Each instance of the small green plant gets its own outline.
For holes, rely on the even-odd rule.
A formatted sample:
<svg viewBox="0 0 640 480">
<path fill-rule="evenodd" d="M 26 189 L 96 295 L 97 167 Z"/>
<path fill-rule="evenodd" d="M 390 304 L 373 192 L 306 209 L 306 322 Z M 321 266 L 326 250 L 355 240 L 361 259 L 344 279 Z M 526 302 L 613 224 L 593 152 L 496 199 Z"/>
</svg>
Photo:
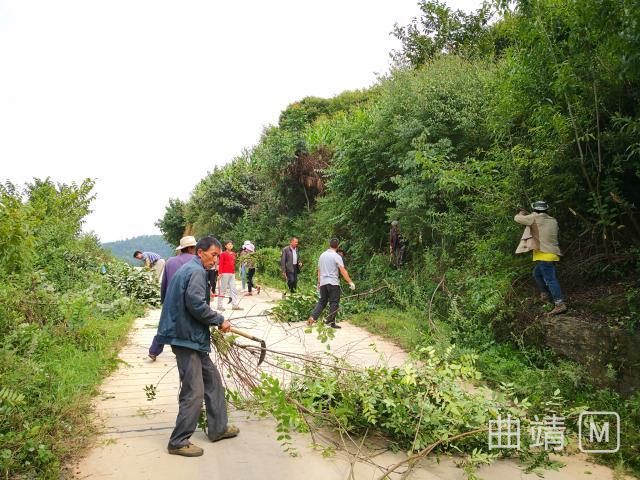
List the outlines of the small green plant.
<svg viewBox="0 0 640 480">
<path fill-rule="evenodd" d="M 144 390 L 147 400 L 148 401 L 154 401 L 157 395 L 157 389 L 155 385 L 151 384 L 144 386 Z"/>
<path fill-rule="evenodd" d="M 293 322 L 306 321 L 309 317 L 314 307 L 318 300 L 318 296 L 311 289 L 303 292 L 298 292 L 288 295 L 276 306 L 271 311 L 272 317 L 279 322 Z"/>
<path fill-rule="evenodd" d="M 330 341 L 335 338 L 335 330 L 320 320 L 311 326 L 307 326 L 307 328 L 303 331 L 308 334 L 313 333 L 314 329 L 318 340 L 324 344 L 327 350 L 330 350 Z"/>
</svg>

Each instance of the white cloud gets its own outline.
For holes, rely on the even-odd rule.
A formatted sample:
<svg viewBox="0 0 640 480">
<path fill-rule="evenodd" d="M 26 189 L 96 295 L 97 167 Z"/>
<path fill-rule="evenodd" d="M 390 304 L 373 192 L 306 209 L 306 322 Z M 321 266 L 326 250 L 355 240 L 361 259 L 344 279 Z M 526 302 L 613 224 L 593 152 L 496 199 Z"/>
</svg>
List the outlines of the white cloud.
<svg viewBox="0 0 640 480">
<path fill-rule="evenodd" d="M 395 22 L 404 24 L 419 12 L 415 1 L 326 0 L 322 3 L 298 0 L 237 2 L 138 0 L 60 0 L 56 1 L 0 0 L 0 178 L 21 183 L 33 177 L 47 177 L 66 182 L 92 177 L 97 179 L 94 213 L 89 217 L 86 228 L 97 232 L 104 241 L 157 232 L 153 224 L 163 213 L 169 197 L 185 198 L 204 174 L 256 143 L 264 125 L 276 122 L 281 109 L 306 95 L 331 96 L 347 89 L 365 88 L 375 82 L 375 74 L 388 70 L 389 51 L 398 45 L 389 34 Z M 450 3 L 465 8 L 480 4 L 477 0 Z"/>
</svg>

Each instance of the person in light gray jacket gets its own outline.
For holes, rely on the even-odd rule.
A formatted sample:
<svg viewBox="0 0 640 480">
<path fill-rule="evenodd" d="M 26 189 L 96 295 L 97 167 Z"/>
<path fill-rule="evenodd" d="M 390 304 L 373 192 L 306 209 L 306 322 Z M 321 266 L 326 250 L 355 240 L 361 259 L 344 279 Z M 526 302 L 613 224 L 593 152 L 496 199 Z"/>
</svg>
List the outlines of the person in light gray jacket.
<svg viewBox="0 0 640 480">
<path fill-rule="evenodd" d="M 567 308 L 561 288 L 557 278 L 555 264 L 559 261 L 562 254 L 559 247 L 558 234 L 559 229 L 556 219 L 547 214 L 548 204 L 544 201 L 538 201 L 532 204 L 533 213 L 529 213 L 524 210 L 520 210 L 513 219 L 527 228 L 515 253 L 533 252 L 533 260 L 536 265 L 533 271 L 533 276 L 540 292 L 540 297 L 544 301 L 550 298 L 554 301 L 554 308 L 545 315 L 556 315 L 566 312 Z"/>
</svg>

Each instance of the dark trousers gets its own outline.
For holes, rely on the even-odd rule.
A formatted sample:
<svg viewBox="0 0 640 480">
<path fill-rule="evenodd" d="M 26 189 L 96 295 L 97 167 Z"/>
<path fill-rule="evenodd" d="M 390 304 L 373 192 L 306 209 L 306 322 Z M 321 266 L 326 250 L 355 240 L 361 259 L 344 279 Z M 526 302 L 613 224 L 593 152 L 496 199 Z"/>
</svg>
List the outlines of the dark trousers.
<svg viewBox="0 0 640 480">
<path fill-rule="evenodd" d="M 320 287 L 320 298 L 311 315 L 314 320 L 317 320 L 328 303 L 329 303 L 329 313 L 326 320 L 326 324 L 334 324 L 336 316 L 338 311 L 340 298 L 340 286 L 327 284 Z"/>
<path fill-rule="evenodd" d="M 400 245 L 393 249 L 392 254 L 392 262 L 394 266 L 398 267 L 402 265 L 403 265 L 404 261 L 405 247 L 404 245 Z"/>
<path fill-rule="evenodd" d="M 550 293 L 555 303 L 563 303 L 563 295 L 556 274 L 555 262 L 547 261 L 537 261 L 533 271 L 533 275 L 540 292 L 546 293 Z"/>
<path fill-rule="evenodd" d="M 211 360 L 208 353 L 181 347 L 173 346 L 171 350 L 175 353 L 181 385 L 179 396 L 179 410 L 175 426 L 169 441 L 169 448 L 178 448 L 186 445 L 197 427 L 203 400 L 206 408 L 208 427 L 207 436 L 212 440 L 216 438 L 226 430 L 228 420 L 224 390 L 220 375 L 216 367 Z"/>
<path fill-rule="evenodd" d="M 250 294 L 255 286 L 253 282 L 253 278 L 255 274 L 256 269 L 254 268 L 250 268 L 248 269 L 247 270 L 247 285 L 248 291 Z"/>
<path fill-rule="evenodd" d="M 297 272 L 288 272 L 286 273 L 287 279 L 287 285 L 291 293 L 295 293 L 296 287 L 297 289 L 298 276 Z"/>
<path fill-rule="evenodd" d="M 218 271 L 216 270 L 209 270 L 208 273 L 208 279 L 210 287 L 213 293 L 215 294 L 216 290 L 217 281 L 218 275 Z"/>
</svg>

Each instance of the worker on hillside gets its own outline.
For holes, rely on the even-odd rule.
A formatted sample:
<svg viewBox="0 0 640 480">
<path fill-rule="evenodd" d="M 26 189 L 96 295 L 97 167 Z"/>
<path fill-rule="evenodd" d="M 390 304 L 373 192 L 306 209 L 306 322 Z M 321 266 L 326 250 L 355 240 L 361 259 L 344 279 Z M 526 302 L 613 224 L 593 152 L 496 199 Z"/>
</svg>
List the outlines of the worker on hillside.
<svg viewBox="0 0 640 480">
<path fill-rule="evenodd" d="M 221 250 L 221 244 L 216 238 L 207 236 L 199 240 L 195 246 L 196 256 L 177 271 L 169 284 L 162 310 L 158 330 L 158 342 L 170 345 L 175 356 L 180 380 L 179 409 L 175 425 L 168 444 L 169 454 L 191 457 L 202 456 L 203 449 L 190 443 L 190 439 L 198 424 L 204 400 L 207 418 L 207 436 L 212 442 L 237 436 L 240 430 L 235 426 L 228 424 L 227 409 L 224 389 L 219 372 L 209 356 L 211 349 L 211 340 L 210 327 L 217 326 L 225 333 L 230 330 L 232 324 L 220 314 L 210 308 L 210 291 L 207 279 L 207 272 L 213 265 Z"/>
<path fill-rule="evenodd" d="M 162 279 L 162 275 L 164 268 L 165 264 L 165 260 L 158 254 L 154 252 L 150 252 L 134 251 L 133 257 L 144 262 L 145 267 L 152 270 L 157 281 L 161 283 Z"/>
<path fill-rule="evenodd" d="M 181 239 L 178 247 L 176 247 L 177 255 L 167 260 L 162 277 L 160 293 L 160 297 L 161 303 L 164 303 L 169 283 L 173 276 L 182 266 L 195 257 L 195 251 L 196 241 L 193 236 L 186 236 Z M 163 351 L 164 345 L 157 342 L 157 335 L 154 337 L 148 353 L 149 358 L 154 361 Z"/>
<path fill-rule="evenodd" d="M 340 273 L 353 291 L 355 289 L 355 285 L 352 281 L 344 265 L 342 256 L 337 253 L 340 241 L 336 238 L 332 238 L 329 243 L 329 248 L 320 255 L 318 263 L 318 281 L 317 288 L 320 293 L 320 298 L 306 323 L 313 325 L 317 320 L 328 303 L 330 304 L 329 313 L 325 323 L 332 328 L 337 329 L 341 328 L 336 322 L 336 316 L 338 311 L 341 292 L 340 281 Z"/>
<path fill-rule="evenodd" d="M 533 276 L 540 292 L 540 296 L 543 301 L 547 301 L 551 298 L 554 303 L 554 308 L 545 315 L 549 316 L 564 313 L 567 309 L 557 276 L 555 265 L 560 259 L 561 253 L 558 240 L 558 224 L 556 219 L 547 214 L 548 204 L 544 201 L 537 201 L 532 204 L 533 213 L 529 213 L 521 208 L 514 218 L 516 222 L 526 226 L 516 253 L 521 253 L 533 251 L 533 260 L 536 264 L 533 271 Z"/>
<path fill-rule="evenodd" d="M 389 244 L 391 261 L 394 266 L 398 267 L 402 265 L 404 261 L 405 247 L 404 241 L 400 233 L 399 228 L 398 221 L 394 219 L 391 223 L 391 228 L 389 234 Z"/>
<path fill-rule="evenodd" d="M 298 274 L 303 265 L 300 259 L 298 245 L 300 240 L 296 237 L 292 237 L 289 245 L 282 250 L 280 264 L 282 274 L 287 283 L 290 293 L 295 293 L 296 288 L 297 288 Z"/>
</svg>

